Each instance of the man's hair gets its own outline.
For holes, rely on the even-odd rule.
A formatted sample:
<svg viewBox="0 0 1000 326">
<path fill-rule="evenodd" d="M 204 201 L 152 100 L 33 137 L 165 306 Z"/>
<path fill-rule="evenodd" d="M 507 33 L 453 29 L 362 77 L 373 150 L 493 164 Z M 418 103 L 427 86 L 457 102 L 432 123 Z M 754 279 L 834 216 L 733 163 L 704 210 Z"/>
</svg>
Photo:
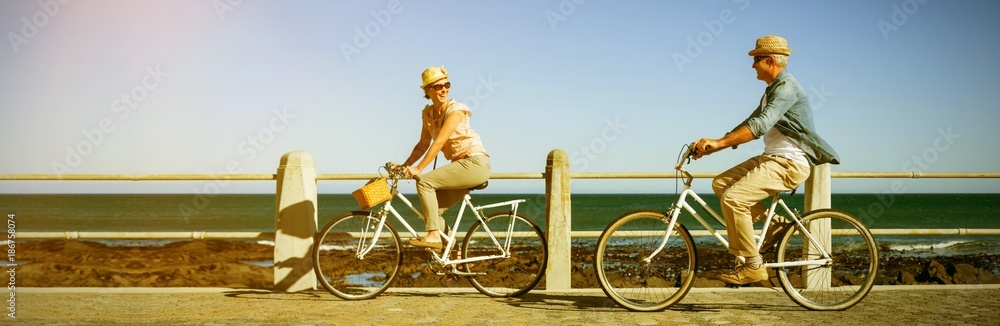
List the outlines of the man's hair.
<svg viewBox="0 0 1000 326">
<path fill-rule="evenodd" d="M 776 54 L 771 54 L 771 55 L 774 59 L 775 65 L 782 68 L 786 68 L 787 66 L 789 56 L 788 55 Z"/>
</svg>

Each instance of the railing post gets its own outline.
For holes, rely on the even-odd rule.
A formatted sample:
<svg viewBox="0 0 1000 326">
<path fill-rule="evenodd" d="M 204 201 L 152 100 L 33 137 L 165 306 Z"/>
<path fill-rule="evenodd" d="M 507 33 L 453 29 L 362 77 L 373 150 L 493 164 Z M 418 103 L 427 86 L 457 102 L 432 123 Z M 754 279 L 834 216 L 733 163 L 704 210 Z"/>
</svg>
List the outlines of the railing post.
<svg viewBox="0 0 1000 326">
<path fill-rule="evenodd" d="M 805 212 L 821 209 L 831 208 L 831 191 L 830 164 L 823 164 L 811 167 L 811 173 L 805 184 Z M 828 250 L 831 248 L 832 241 L 831 236 L 831 226 L 828 219 L 823 223 L 811 223 L 809 227 L 809 232 L 815 236 L 817 240 Z M 820 285 L 831 286 L 831 277 L 829 269 L 807 269 L 803 274 L 804 279 L 803 282 L 807 285 Z M 803 249 L 804 253 L 815 258 L 820 253 L 812 249 L 809 243 L 804 241 Z M 808 279 L 818 279 L 817 281 L 811 281 Z"/>
<path fill-rule="evenodd" d="M 294 151 L 283 155 L 277 173 L 274 262 L 274 291 L 292 292 L 316 289 L 316 277 L 313 269 L 311 250 L 317 228 L 317 188 L 315 164 L 312 155 L 303 151 Z"/>
<path fill-rule="evenodd" d="M 550 152 L 547 159 L 544 177 L 546 186 L 546 202 L 547 206 L 546 219 L 548 250 L 548 259 L 546 271 L 546 290 L 565 290 L 571 288 L 571 201 L 570 184 L 571 180 L 568 155 L 564 150 L 556 149 Z"/>
<path fill-rule="evenodd" d="M 831 208 L 831 173 L 829 164 L 823 164 L 818 166 L 812 166 L 810 176 L 805 183 L 805 212 L 820 209 Z"/>
</svg>

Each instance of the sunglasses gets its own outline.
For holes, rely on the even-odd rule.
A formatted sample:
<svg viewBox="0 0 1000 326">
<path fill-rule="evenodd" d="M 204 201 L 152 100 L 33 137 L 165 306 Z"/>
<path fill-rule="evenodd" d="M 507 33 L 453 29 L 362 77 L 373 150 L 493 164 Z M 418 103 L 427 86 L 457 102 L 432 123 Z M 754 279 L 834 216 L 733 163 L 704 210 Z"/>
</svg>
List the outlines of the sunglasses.
<svg viewBox="0 0 1000 326">
<path fill-rule="evenodd" d="M 754 56 L 753 59 L 755 64 L 762 60 L 763 60 L 769 57 L 770 56 Z"/>
<path fill-rule="evenodd" d="M 449 82 L 445 82 L 447 83 L 441 84 L 430 85 L 425 88 L 430 89 L 432 89 L 436 91 L 440 91 L 442 88 L 446 89 L 450 89 L 451 85 L 451 83 Z"/>
</svg>

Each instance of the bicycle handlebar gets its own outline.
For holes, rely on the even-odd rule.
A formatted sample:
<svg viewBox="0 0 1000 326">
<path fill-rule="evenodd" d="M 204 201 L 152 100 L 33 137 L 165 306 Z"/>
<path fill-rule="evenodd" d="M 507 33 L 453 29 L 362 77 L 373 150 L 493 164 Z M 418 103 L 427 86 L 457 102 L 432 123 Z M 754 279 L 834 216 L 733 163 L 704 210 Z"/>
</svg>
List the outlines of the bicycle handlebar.
<svg viewBox="0 0 1000 326">
<path fill-rule="evenodd" d="M 685 146 L 683 154 L 680 156 L 677 162 L 674 166 L 675 170 L 682 171 L 684 170 L 683 167 L 685 163 L 690 157 L 694 152 L 693 147 L 689 146 Z"/>
<path fill-rule="evenodd" d="M 687 160 L 688 162 L 692 155 L 696 154 L 697 152 L 694 146 L 694 143 L 688 145 L 684 145 L 684 153 L 680 157 L 675 167 L 676 170 L 683 171 L 683 166 Z M 712 151 L 712 146 L 706 146 L 706 151 Z"/>
<path fill-rule="evenodd" d="M 391 162 L 387 162 L 384 166 L 386 170 L 389 174 L 389 179 L 404 179 L 408 177 L 406 172 L 406 166 L 401 165 Z"/>
<path fill-rule="evenodd" d="M 692 144 L 684 145 L 683 148 L 683 154 L 679 157 L 678 161 L 674 167 L 678 172 L 682 173 L 686 180 L 685 183 L 686 185 L 690 186 L 693 180 L 693 176 L 689 172 L 684 169 L 685 162 L 689 161 L 692 155 L 696 153 L 693 142 Z"/>
</svg>

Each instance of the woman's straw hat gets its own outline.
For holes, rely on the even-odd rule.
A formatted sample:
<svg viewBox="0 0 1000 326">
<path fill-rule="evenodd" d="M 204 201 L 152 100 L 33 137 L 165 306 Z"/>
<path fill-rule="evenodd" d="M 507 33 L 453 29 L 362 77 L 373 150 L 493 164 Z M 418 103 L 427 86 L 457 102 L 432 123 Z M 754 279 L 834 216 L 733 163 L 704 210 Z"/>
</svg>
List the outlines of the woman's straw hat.
<svg viewBox="0 0 1000 326">
<path fill-rule="evenodd" d="M 442 65 L 441 67 L 430 67 L 423 71 L 422 76 L 422 83 L 421 87 L 422 89 L 440 80 L 448 78 L 448 73 Z"/>
<path fill-rule="evenodd" d="M 787 41 L 781 37 L 773 35 L 769 35 L 756 39 L 756 47 L 748 53 L 751 56 L 759 56 L 771 54 L 775 54 L 790 55 L 792 51 L 788 46 Z"/>
</svg>

